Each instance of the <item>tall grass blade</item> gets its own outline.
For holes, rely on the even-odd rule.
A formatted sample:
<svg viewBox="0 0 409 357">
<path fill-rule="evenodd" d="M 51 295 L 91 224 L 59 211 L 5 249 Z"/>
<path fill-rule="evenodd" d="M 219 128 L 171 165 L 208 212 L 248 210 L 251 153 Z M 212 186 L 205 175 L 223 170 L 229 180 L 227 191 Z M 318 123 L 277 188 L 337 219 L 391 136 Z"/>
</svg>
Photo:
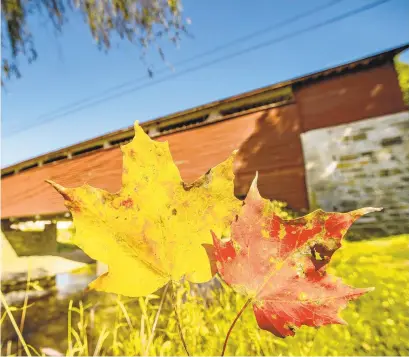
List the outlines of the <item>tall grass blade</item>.
<svg viewBox="0 0 409 357">
<path fill-rule="evenodd" d="M 148 341 L 146 347 L 144 355 L 147 356 L 148 356 L 150 346 L 153 340 L 155 333 L 156 327 L 161 311 L 169 286 L 169 283 L 167 283 L 165 288 L 164 292 L 163 292 L 159 307 L 155 317 L 150 336 Z"/>
<path fill-rule="evenodd" d="M 24 339 L 14 318 L 13 314 L 12 314 L 5 298 L 2 292 L 0 290 L 0 300 L 6 311 L 12 324 L 19 339 L 19 340 L 23 346 L 24 350 L 27 355 L 27 356 L 31 357 L 31 354 Z"/>
</svg>

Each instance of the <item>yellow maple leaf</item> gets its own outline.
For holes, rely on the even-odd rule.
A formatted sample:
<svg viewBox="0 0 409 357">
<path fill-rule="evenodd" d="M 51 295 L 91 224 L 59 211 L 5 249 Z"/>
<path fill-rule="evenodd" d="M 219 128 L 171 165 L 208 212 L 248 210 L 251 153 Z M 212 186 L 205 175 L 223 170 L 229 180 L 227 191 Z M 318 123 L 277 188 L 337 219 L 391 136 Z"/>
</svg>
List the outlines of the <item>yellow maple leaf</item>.
<svg viewBox="0 0 409 357">
<path fill-rule="evenodd" d="M 234 196 L 233 153 L 228 159 L 191 184 L 184 183 L 170 153 L 168 143 L 153 141 L 136 122 L 134 138 L 129 144 L 122 146 L 123 160 L 122 187 L 118 193 L 111 193 L 86 184 L 77 188 L 65 188 L 54 182 L 48 181 L 65 199 L 65 204 L 72 214 L 76 231 L 73 242 L 91 257 L 108 265 L 108 272 L 100 276 L 90 284 L 90 288 L 107 292 L 112 292 L 128 296 L 144 296 L 153 292 L 171 280 L 178 281 L 184 276 L 190 281 L 196 283 L 206 282 L 212 278 L 211 266 L 205 249 L 201 244 L 212 244 L 211 230 L 221 235 L 230 225 L 243 203 Z"/>
</svg>

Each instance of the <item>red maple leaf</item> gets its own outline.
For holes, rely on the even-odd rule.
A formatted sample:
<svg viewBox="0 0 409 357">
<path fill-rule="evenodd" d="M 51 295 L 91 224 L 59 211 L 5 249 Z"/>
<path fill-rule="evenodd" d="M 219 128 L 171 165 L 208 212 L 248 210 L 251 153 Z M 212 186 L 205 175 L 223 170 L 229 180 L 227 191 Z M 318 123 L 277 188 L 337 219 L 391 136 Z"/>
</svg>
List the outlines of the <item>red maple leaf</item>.
<svg viewBox="0 0 409 357">
<path fill-rule="evenodd" d="M 241 212 L 231 227 L 231 236 L 228 240 L 220 239 L 212 232 L 214 244 L 213 258 L 215 259 L 218 272 L 224 281 L 236 291 L 247 295 L 249 299 L 233 323 L 232 327 L 247 305 L 252 303 L 254 311 L 259 327 L 281 337 L 294 335 L 295 329 L 303 325 L 315 327 L 330 324 L 346 324 L 337 314 L 349 301 L 357 298 L 373 288 L 356 289 L 342 283 L 341 279 L 327 274 L 326 267 L 332 255 L 341 245 L 341 240 L 353 222 L 366 213 L 381 210 L 376 208 L 365 208 L 346 213 L 328 213 L 321 210 L 317 210 L 303 217 L 291 220 L 283 220 L 274 213 L 270 202 L 259 195 L 255 178 Z"/>
</svg>

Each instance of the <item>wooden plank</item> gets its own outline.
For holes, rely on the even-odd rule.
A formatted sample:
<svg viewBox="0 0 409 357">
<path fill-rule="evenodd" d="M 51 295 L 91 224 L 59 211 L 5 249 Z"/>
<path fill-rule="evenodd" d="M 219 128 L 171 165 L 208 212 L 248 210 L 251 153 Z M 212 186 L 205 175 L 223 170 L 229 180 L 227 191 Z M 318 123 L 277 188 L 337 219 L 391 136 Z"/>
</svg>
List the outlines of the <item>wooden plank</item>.
<svg viewBox="0 0 409 357">
<path fill-rule="evenodd" d="M 69 187 L 79 186 L 84 183 L 88 183 L 95 186 L 115 192 L 120 189 L 120 177 L 122 169 L 122 155 L 119 148 L 115 148 L 85 155 L 77 158 L 37 168 L 8 177 L 2 180 L 2 218 L 9 217 L 19 217 L 57 213 L 66 211 L 62 198 L 54 189 L 44 182 L 48 178 Z"/>
<path fill-rule="evenodd" d="M 258 113 L 254 118 L 255 122 L 255 126 L 253 131 L 249 137 L 241 144 L 237 162 L 237 169 L 239 173 L 243 172 L 270 171 L 279 170 L 283 168 L 303 165 L 303 159 L 302 148 L 300 138 L 301 129 L 297 106 L 295 104 L 281 107 Z"/>
<path fill-rule="evenodd" d="M 258 186 L 261 196 L 268 199 L 272 199 L 286 202 L 288 203 L 288 207 L 294 210 L 304 212 L 308 209 L 308 200 L 305 187 L 305 173 L 304 166 L 294 166 L 296 167 L 285 168 L 275 171 L 259 172 L 258 182 Z M 242 173 L 237 176 L 237 189 L 241 192 L 247 192 L 255 175 Z"/>
<path fill-rule="evenodd" d="M 302 87 L 294 91 L 295 98 L 298 105 L 302 122 L 303 131 L 305 131 L 348 123 L 368 118 L 375 117 L 401 112 L 408 109 L 404 103 L 395 70 L 392 61 L 381 66 L 352 74 L 346 74 L 342 77 L 338 77 L 319 82 L 308 86 Z"/>
<path fill-rule="evenodd" d="M 242 116 L 235 119 L 163 136 L 157 140 L 168 140 L 175 163 L 179 167 L 183 179 L 188 182 L 192 182 L 211 168 L 227 158 L 233 150 L 239 149 L 238 172 L 253 176 L 256 170 L 268 172 L 296 166 L 298 168 L 303 166 L 301 147 L 299 139 L 300 126 L 296 105 L 289 105 L 278 108 L 270 109 Z M 50 179 L 69 187 L 74 187 L 86 183 L 113 192 L 118 191 L 121 183 L 122 155 L 118 147 L 97 152 L 93 152 L 80 157 L 37 168 L 6 178 L 2 181 L 2 218 L 52 214 L 66 211 L 62 198 L 43 180 Z M 263 178 L 263 185 L 267 184 Z"/>
</svg>

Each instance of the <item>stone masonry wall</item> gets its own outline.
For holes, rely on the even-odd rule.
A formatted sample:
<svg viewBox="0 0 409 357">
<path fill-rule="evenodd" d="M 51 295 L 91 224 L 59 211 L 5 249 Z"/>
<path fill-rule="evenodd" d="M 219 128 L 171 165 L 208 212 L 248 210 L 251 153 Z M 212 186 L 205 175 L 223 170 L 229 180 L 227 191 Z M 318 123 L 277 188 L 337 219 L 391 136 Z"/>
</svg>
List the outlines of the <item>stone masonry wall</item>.
<svg viewBox="0 0 409 357">
<path fill-rule="evenodd" d="M 349 124 L 314 130 L 302 134 L 302 141 L 306 167 L 306 180 L 311 209 L 319 207 L 328 211 L 339 211 L 344 212 L 368 206 L 385 208 L 382 212 L 371 214 L 360 219 L 353 226 L 371 231 L 389 235 L 409 232 L 409 112 L 403 112 L 397 114 L 368 119 Z"/>
</svg>

